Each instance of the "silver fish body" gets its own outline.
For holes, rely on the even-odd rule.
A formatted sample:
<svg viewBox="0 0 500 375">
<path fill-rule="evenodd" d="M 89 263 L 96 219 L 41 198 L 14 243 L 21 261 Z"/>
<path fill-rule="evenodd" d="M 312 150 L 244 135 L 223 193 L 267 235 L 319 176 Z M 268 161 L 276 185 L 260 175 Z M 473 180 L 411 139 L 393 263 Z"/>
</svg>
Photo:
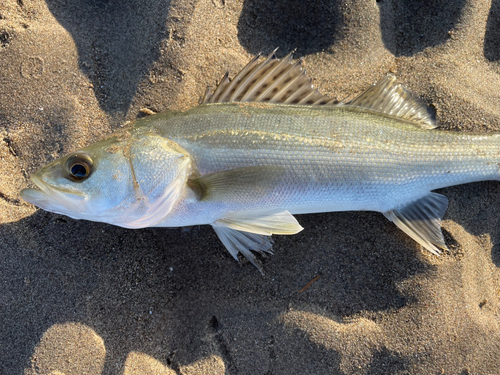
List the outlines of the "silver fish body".
<svg viewBox="0 0 500 375">
<path fill-rule="evenodd" d="M 286 171 L 272 188 L 263 195 L 257 186 L 234 192 L 235 196 L 230 201 L 214 202 L 184 201 L 156 226 L 181 226 L 208 223 L 192 221 L 199 216 L 205 220 L 207 209 L 212 215 L 211 220 L 216 221 L 228 212 L 253 209 L 276 208 L 287 210 L 293 214 L 336 211 L 361 210 L 385 212 L 399 208 L 426 195 L 434 189 L 482 180 L 500 179 L 500 134 L 465 134 L 456 132 L 421 129 L 406 121 L 357 109 L 338 107 L 310 107 L 274 104 L 259 105 L 236 103 L 201 105 L 178 116 L 174 114 L 152 116 L 139 125 L 153 128 L 188 151 L 197 169 L 202 175 L 245 167 L 270 165 L 283 167 Z"/>
<path fill-rule="evenodd" d="M 334 211 L 365 210 L 381 212 L 425 248 L 437 254 L 440 248 L 446 248 L 440 227 L 441 219 L 447 207 L 447 198 L 431 191 L 439 188 L 482 180 L 498 180 L 500 176 L 500 134 L 468 134 L 437 130 L 424 105 L 391 79 L 383 80 L 349 103 L 333 103 L 301 82 L 299 104 L 277 98 L 284 89 L 279 90 L 268 100 L 238 102 L 237 99 L 262 98 L 268 90 L 256 90 L 274 74 L 291 75 L 276 59 L 268 57 L 265 62 L 245 68 L 238 84 L 247 86 L 239 91 L 225 78 L 215 92 L 205 103 L 186 111 L 153 115 L 137 121 L 133 126 L 102 142 L 52 163 L 35 174 L 33 179 L 42 190 L 27 189 L 22 192 L 25 199 L 44 208 L 74 217 L 106 222 L 132 228 L 148 226 L 171 227 L 204 224 L 212 225 L 226 247 L 234 257 L 240 252 L 257 265 L 250 250 L 269 251 L 271 246 L 268 236 L 272 234 L 294 234 L 302 229 L 292 214 Z M 305 101 L 313 97 L 317 104 L 309 105 Z M 70 195 L 78 195 L 80 206 Z M 231 93 L 231 98 L 221 99 Z"/>
</svg>

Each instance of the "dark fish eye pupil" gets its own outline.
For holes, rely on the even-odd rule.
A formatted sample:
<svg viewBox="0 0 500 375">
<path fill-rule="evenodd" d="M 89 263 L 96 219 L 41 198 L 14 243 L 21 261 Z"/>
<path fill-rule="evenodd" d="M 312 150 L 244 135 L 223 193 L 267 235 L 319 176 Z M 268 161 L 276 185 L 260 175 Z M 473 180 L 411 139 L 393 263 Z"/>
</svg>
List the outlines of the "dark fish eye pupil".
<svg viewBox="0 0 500 375">
<path fill-rule="evenodd" d="M 93 167 L 93 162 L 89 155 L 84 152 L 80 151 L 68 156 L 66 163 L 65 170 L 66 176 L 64 176 L 74 182 L 80 182 L 87 178 L 91 174 Z"/>
<path fill-rule="evenodd" d="M 87 176 L 87 170 L 84 165 L 80 164 L 76 164 L 71 167 L 70 171 L 72 175 L 78 178 L 82 178 Z"/>
</svg>

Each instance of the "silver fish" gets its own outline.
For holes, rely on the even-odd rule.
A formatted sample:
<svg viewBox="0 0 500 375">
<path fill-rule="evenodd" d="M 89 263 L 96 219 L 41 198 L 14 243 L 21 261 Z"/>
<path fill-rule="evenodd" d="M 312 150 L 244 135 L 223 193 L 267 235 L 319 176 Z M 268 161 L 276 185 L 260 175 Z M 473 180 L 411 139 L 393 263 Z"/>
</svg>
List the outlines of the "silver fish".
<svg viewBox="0 0 500 375">
<path fill-rule="evenodd" d="M 380 212 L 426 249 L 435 254 L 447 248 L 441 230 L 441 220 L 448 204 L 447 198 L 431 190 L 481 180 L 498 180 L 500 176 L 500 134 L 469 134 L 436 130 L 437 124 L 432 110 L 389 75 L 349 102 L 338 102 L 322 95 L 312 86 L 299 62 L 292 64 L 291 54 L 280 61 L 272 54 L 260 62 L 256 56 L 231 82 L 226 74 L 213 93 L 208 90 L 199 106 L 183 112 L 168 112 L 141 119 L 101 141 L 59 159 L 42 168 L 31 177 L 38 189 L 25 189 L 20 193 L 24 199 L 46 210 L 75 218 L 104 222 L 128 228 L 173 227 L 210 224 L 234 259 L 240 252 L 261 270 L 251 251 L 271 252 L 271 234 L 291 235 L 303 230 L 293 215 L 329 211 L 365 210 Z"/>
</svg>

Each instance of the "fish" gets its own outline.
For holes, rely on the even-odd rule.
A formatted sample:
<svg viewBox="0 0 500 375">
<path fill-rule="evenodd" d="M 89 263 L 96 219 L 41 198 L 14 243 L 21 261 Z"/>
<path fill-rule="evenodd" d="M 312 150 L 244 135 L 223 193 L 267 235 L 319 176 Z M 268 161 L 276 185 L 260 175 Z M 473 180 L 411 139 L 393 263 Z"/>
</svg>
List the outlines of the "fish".
<svg viewBox="0 0 500 375">
<path fill-rule="evenodd" d="M 442 219 L 448 205 L 448 199 L 434 190 L 450 186 L 484 180 L 500 180 L 500 134 L 476 134 L 439 130 L 435 112 L 421 99 L 397 82 L 393 74 L 388 75 L 351 100 L 338 101 L 320 93 L 306 73 L 301 59 L 295 62 L 291 53 L 279 60 L 274 51 L 266 57 L 255 56 L 232 80 L 226 72 L 213 92 L 208 87 L 199 104 L 187 110 L 166 112 L 143 117 L 111 134 L 103 140 L 58 159 L 43 167 L 30 177 L 36 187 L 23 189 L 20 194 L 23 199 L 45 210 L 73 218 L 107 223 L 127 228 L 176 227 L 211 225 L 224 246 L 235 259 L 241 254 L 262 272 L 261 262 L 253 253 L 272 253 L 272 235 L 292 235 L 304 230 L 294 215 L 323 212 L 364 210 L 380 212 L 425 249 L 436 255 L 447 249 L 441 228 Z"/>
</svg>

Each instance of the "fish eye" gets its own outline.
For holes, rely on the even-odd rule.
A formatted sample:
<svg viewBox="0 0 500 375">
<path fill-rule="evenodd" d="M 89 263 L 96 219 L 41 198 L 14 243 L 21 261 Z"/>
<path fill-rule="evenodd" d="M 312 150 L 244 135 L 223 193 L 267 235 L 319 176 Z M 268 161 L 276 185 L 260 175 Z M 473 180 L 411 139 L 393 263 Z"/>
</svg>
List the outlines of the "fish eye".
<svg viewBox="0 0 500 375">
<path fill-rule="evenodd" d="M 79 152 L 73 155 L 68 158 L 66 164 L 67 171 L 71 179 L 75 181 L 81 181 L 89 176 L 92 171 L 93 162 L 91 158 L 87 154 Z"/>
</svg>

